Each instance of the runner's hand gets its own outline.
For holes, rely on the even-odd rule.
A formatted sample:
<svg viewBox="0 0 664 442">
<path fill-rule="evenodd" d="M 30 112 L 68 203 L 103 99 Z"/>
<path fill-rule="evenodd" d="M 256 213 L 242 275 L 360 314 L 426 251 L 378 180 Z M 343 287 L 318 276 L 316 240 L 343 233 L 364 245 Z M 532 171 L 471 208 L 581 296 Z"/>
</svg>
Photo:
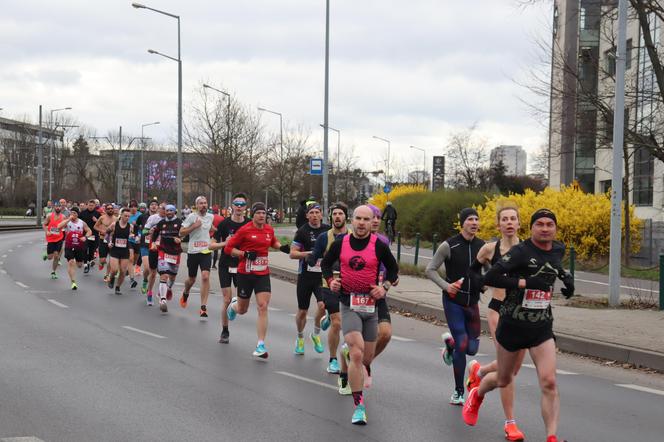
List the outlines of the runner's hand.
<svg viewBox="0 0 664 442">
<path fill-rule="evenodd" d="M 527 278 L 526 279 L 526 288 L 529 289 L 539 290 L 546 291 L 551 291 L 551 284 L 544 279 L 538 276 L 532 276 Z"/>
<path fill-rule="evenodd" d="M 330 290 L 338 293 L 341 289 L 341 281 L 337 280 L 339 279 L 333 279 L 329 284 Z"/>
<path fill-rule="evenodd" d="M 202 222 L 200 218 L 198 218 L 191 226 L 194 230 L 200 228 L 202 226 Z"/>
<path fill-rule="evenodd" d="M 290 253 L 290 246 L 285 244 L 283 245 L 281 245 L 279 249 L 282 252 L 288 254 Z"/>
<path fill-rule="evenodd" d="M 371 284 L 371 289 L 369 295 L 370 293 L 371 297 L 377 300 L 383 298 L 384 298 L 386 293 L 384 288 L 382 286 L 372 285 Z"/>
<path fill-rule="evenodd" d="M 257 252 L 253 251 L 244 251 L 244 255 L 246 260 L 252 261 L 256 260 L 257 256 Z"/>
<path fill-rule="evenodd" d="M 564 272 L 560 278 L 564 285 L 561 289 L 561 293 L 568 299 L 574 295 L 575 290 L 574 281 L 574 277 L 568 272 Z"/>
</svg>

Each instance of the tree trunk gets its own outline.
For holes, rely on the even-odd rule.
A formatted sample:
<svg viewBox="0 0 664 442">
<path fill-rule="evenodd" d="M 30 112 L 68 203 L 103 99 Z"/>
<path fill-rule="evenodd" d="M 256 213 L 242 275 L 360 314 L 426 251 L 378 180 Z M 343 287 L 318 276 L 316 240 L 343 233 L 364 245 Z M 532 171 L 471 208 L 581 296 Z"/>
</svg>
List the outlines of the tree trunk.
<svg viewBox="0 0 664 442">
<path fill-rule="evenodd" d="M 624 265 L 630 265 L 631 241 L 630 227 L 629 204 L 629 185 L 630 173 L 628 149 L 625 147 L 623 148 L 624 164 L 623 195 L 624 225 L 625 223 L 624 248 L 623 259 Z"/>
</svg>

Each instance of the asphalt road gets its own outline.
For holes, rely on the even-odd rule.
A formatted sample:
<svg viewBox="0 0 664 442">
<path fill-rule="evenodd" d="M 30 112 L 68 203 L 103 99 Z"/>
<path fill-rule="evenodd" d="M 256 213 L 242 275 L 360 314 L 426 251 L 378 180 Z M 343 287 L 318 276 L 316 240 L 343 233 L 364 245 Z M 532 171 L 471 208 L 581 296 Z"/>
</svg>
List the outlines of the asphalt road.
<svg viewBox="0 0 664 442">
<path fill-rule="evenodd" d="M 373 364 L 374 385 L 366 394 L 369 423 L 365 428 L 351 425 L 352 400 L 334 392 L 335 378 L 324 372 L 328 356 L 314 353 L 308 341 L 305 357 L 293 356 L 295 295 L 293 285 L 274 279 L 267 346 L 271 357 L 266 361 L 251 358 L 255 340 L 255 310 L 231 323 L 231 345 L 218 344 L 220 301 L 216 275 L 209 308 L 211 319 L 202 323 L 197 316 L 198 300 L 194 293 L 187 311 L 171 301 L 169 314 L 161 315 L 157 307 L 147 307 L 139 291 L 125 288 L 123 296 L 117 296 L 105 287 L 98 272 L 79 277 L 79 291 L 72 293 L 63 267 L 58 281 L 48 279 L 49 268 L 41 261 L 42 237 L 37 232 L 0 235 L 0 438 L 32 437 L 47 441 L 151 441 L 300 440 L 304 441 L 361 440 L 392 441 L 501 441 L 503 417 L 497 394 L 486 399 L 477 428 L 467 428 L 461 420 L 460 409 L 446 404 L 453 387 L 452 370 L 442 365 L 439 351 L 441 327 L 393 314 L 394 338 L 386 352 Z M 664 428 L 660 417 L 664 399 L 664 376 L 611 367 L 561 354 L 559 381 L 562 405 L 560 435 L 572 441 L 661 441 Z M 517 419 L 529 440 L 545 440 L 539 409 L 539 391 L 533 368 L 525 366 L 517 379 Z M 494 352 L 490 339 L 482 339 L 480 362 L 488 362 Z"/>
</svg>

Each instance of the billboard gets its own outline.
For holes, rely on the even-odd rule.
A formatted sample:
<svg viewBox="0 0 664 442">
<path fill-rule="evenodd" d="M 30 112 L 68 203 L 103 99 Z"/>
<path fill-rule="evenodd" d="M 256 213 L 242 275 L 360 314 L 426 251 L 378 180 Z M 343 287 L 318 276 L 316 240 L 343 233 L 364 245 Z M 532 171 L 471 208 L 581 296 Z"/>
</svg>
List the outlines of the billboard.
<svg viewBox="0 0 664 442">
<path fill-rule="evenodd" d="M 445 173 L 445 156 L 434 156 L 433 159 L 432 189 L 434 191 L 444 189 Z"/>
</svg>

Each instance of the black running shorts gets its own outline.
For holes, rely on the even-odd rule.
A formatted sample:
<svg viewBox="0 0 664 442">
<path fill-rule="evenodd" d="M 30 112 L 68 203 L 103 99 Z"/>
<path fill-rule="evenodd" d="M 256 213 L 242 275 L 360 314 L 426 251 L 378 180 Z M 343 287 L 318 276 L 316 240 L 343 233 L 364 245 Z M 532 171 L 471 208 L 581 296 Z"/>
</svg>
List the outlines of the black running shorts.
<svg viewBox="0 0 664 442">
<path fill-rule="evenodd" d="M 332 292 L 329 288 L 325 287 L 321 287 L 320 289 L 326 309 L 330 315 L 340 312 L 339 305 L 339 299 L 338 294 Z"/>
<path fill-rule="evenodd" d="M 525 327 L 506 321 L 501 317 L 498 322 L 495 335 L 499 344 L 509 352 L 515 352 L 524 349 L 535 347 L 554 337 L 551 323 L 535 327 L 529 326 Z"/>
<path fill-rule="evenodd" d="M 296 288 L 298 307 L 299 310 L 308 310 L 309 308 L 312 294 L 316 298 L 316 302 L 321 302 L 322 300 L 321 288 L 322 282 L 320 275 L 316 277 L 306 276 L 299 273 Z"/>
<path fill-rule="evenodd" d="M 191 278 L 195 278 L 197 275 L 200 266 L 201 271 L 210 271 L 212 262 L 212 253 L 203 254 L 205 253 L 193 253 L 187 255 L 187 259 L 188 275 Z"/>
<path fill-rule="evenodd" d="M 245 299 L 250 299 L 252 294 L 252 293 L 271 292 L 270 275 L 239 274 L 237 275 L 238 289 L 238 297 Z"/>
<path fill-rule="evenodd" d="M 48 242 L 47 245 L 47 254 L 50 255 L 54 253 L 60 253 L 63 245 L 63 240 L 56 242 Z"/>
<path fill-rule="evenodd" d="M 84 262 L 87 254 L 87 248 L 65 248 L 65 259 L 69 261 L 70 260 L 74 260 L 77 262 Z"/>
<path fill-rule="evenodd" d="M 231 281 L 234 287 L 238 287 L 237 276 L 238 276 L 237 272 L 237 268 L 233 269 L 236 271 L 233 273 L 231 273 L 227 264 L 219 264 L 219 270 L 218 268 L 219 276 L 220 286 L 223 290 L 223 288 L 231 288 Z"/>
</svg>

